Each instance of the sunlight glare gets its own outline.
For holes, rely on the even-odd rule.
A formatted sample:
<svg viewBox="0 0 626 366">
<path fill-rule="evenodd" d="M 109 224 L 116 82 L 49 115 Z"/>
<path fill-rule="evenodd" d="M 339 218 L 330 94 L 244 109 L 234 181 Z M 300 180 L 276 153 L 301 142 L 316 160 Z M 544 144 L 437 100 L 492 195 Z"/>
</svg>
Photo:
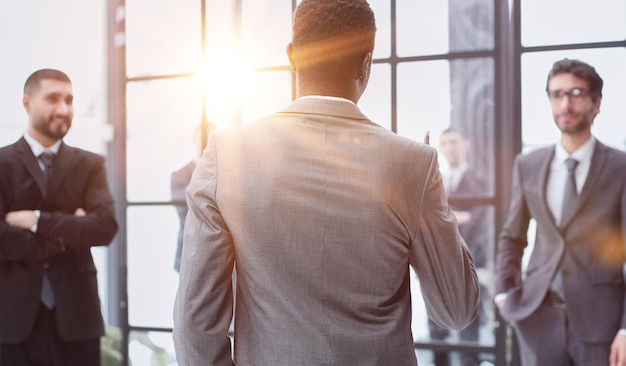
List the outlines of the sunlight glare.
<svg viewBox="0 0 626 366">
<path fill-rule="evenodd" d="M 227 51 L 223 51 L 207 55 L 206 60 L 200 71 L 201 85 L 207 108 L 207 117 L 216 123 L 220 124 L 237 122 L 232 119 L 239 113 L 250 89 L 253 75 L 253 69 L 241 53 Z"/>
</svg>

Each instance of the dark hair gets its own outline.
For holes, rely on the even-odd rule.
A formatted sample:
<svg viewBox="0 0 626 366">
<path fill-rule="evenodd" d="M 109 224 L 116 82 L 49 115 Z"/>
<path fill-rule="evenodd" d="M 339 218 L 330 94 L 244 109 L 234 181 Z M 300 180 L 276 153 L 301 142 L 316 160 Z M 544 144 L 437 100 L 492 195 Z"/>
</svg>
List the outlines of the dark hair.
<svg viewBox="0 0 626 366">
<path fill-rule="evenodd" d="M 319 67 L 328 68 L 343 62 L 357 59 L 364 56 L 373 49 L 376 29 L 374 14 L 366 0 L 303 0 L 298 6 L 294 14 L 293 25 L 293 38 L 292 43 L 296 59 L 301 66 Z"/>
<path fill-rule="evenodd" d="M 49 79 L 71 83 L 70 79 L 64 72 L 54 69 L 40 69 L 31 74 L 27 79 L 24 86 L 24 93 L 26 94 L 31 93 L 37 89 L 40 85 L 40 81 Z"/>
<path fill-rule="evenodd" d="M 593 101 L 595 101 L 597 97 L 601 97 L 602 95 L 603 80 L 598 74 L 593 66 L 579 60 L 565 58 L 554 63 L 548 75 L 546 86 L 546 91 L 548 91 L 548 85 L 551 78 L 559 74 L 566 73 L 572 74 L 578 78 L 586 80 L 589 86 L 589 90 Z"/>
</svg>

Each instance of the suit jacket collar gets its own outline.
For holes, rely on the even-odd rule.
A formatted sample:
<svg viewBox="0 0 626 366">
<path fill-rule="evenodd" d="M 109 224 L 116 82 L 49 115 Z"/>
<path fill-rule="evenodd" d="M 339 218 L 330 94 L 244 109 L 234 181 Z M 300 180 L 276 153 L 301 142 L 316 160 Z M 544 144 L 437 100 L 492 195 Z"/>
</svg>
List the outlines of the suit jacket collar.
<svg viewBox="0 0 626 366">
<path fill-rule="evenodd" d="M 65 172 L 72 163 L 74 158 L 73 149 L 62 142 L 58 149 L 53 165 L 52 171 L 46 188 L 46 180 L 37 160 L 30 146 L 22 136 L 15 144 L 17 158 L 21 161 L 29 173 L 36 182 L 43 194 L 55 192 L 61 182 Z"/>
<path fill-rule="evenodd" d="M 77 155 L 74 153 L 76 149 L 69 146 L 62 142 L 59 148 L 55 158 L 51 174 L 49 178 L 48 187 L 48 192 L 53 193 L 57 191 L 64 178 L 66 174 L 70 169 Z"/>
<path fill-rule="evenodd" d="M 62 140 L 59 140 L 49 147 L 45 147 L 40 143 L 32 137 L 26 133 L 23 137 L 30 147 L 35 157 L 39 157 L 40 154 L 47 151 L 51 152 L 56 155 L 62 143 Z"/>
<path fill-rule="evenodd" d="M 592 192 L 596 190 L 596 186 L 601 178 L 601 173 L 606 162 L 608 154 L 607 153 L 609 148 L 598 141 L 596 141 L 593 154 L 591 158 L 591 163 L 587 177 L 576 203 L 572 214 L 567 218 L 563 218 L 563 223 L 562 228 L 565 229 L 572 221 L 578 213 L 581 208 L 590 197 Z"/>
<path fill-rule="evenodd" d="M 341 100 L 321 98 L 298 98 L 292 102 L 289 106 L 279 113 L 301 113 L 306 114 L 332 116 L 368 122 L 370 121 L 360 110 L 355 104 Z"/>
<path fill-rule="evenodd" d="M 577 199 L 573 210 L 569 217 L 563 217 L 560 232 L 566 230 L 578 213 L 581 208 L 589 198 L 594 190 L 600 178 L 600 175 L 606 162 L 608 149 L 607 146 L 596 140 L 593 154 L 591 158 L 590 168 L 585 182 L 581 191 Z M 538 162 L 537 170 L 543 178 L 541 182 L 542 186 L 540 190 L 541 200 L 544 204 L 544 208 L 552 218 L 552 223 L 556 229 L 558 227 L 548 206 L 546 192 L 547 194 L 547 184 L 549 177 L 550 168 L 555 152 L 555 147 L 545 149 L 541 154 L 541 157 Z"/>
<path fill-rule="evenodd" d="M 37 160 L 30 146 L 27 142 L 23 136 L 15 143 L 16 155 L 17 159 L 19 159 L 25 167 L 29 173 L 36 182 L 42 193 L 46 193 L 46 184 L 44 174 L 41 169 Z"/>
</svg>

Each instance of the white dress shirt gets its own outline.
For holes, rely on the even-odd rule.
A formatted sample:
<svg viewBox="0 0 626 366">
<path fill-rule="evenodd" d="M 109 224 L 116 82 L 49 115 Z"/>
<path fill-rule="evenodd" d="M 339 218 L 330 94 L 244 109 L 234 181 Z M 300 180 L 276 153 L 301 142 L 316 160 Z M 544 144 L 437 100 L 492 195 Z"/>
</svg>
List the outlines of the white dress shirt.
<svg viewBox="0 0 626 366">
<path fill-rule="evenodd" d="M 570 157 L 578 161 L 578 164 L 575 171 L 575 176 L 577 193 L 580 193 L 585 182 L 588 174 L 596 140 L 593 135 L 589 140 L 571 154 L 568 154 L 560 143 L 556 143 L 554 157 L 551 164 L 546 191 L 546 197 L 549 208 L 552 213 L 556 223 L 559 224 L 561 220 L 561 210 L 563 203 L 563 193 L 568 174 L 568 170 L 565 161 Z"/>
<path fill-rule="evenodd" d="M 443 181 L 445 190 L 448 195 L 456 191 L 461 180 L 466 171 L 469 169 L 469 165 L 466 163 L 462 163 L 459 167 L 452 169 L 452 168 L 448 171 L 443 174 Z"/>
</svg>

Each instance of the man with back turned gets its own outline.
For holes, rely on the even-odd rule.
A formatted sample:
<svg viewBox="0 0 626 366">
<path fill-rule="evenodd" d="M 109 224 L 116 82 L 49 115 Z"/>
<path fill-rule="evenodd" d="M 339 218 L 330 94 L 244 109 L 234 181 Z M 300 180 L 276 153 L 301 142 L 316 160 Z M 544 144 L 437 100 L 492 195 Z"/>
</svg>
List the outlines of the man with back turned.
<svg viewBox="0 0 626 366">
<path fill-rule="evenodd" d="M 365 0 L 302 0 L 293 16 L 293 40 L 286 49 L 297 78 L 297 98 L 287 108 L 255 122 L 212 133 L 187 192 L 189 211 L 186 223 L 179 286 L 174 313 L 174 339 L 179 365 L 417 365 L 411 327 L 410 264 L 416 271 L 429 315 L 442 326 L 460 330 L 475 318 L 479 294 L 477 277 L 468 249 L 459 234 L 455 218 L 447 204 L 434 148 L 397 135 L 371 121 L 355 106 L 364 91 L 370 75 L 376 27 L 373 13 Z M 234 342 L 234 361 L 227 332 L 233 312 L 231 274 L 234 263 L 237 271 Z"/>
</svg>

